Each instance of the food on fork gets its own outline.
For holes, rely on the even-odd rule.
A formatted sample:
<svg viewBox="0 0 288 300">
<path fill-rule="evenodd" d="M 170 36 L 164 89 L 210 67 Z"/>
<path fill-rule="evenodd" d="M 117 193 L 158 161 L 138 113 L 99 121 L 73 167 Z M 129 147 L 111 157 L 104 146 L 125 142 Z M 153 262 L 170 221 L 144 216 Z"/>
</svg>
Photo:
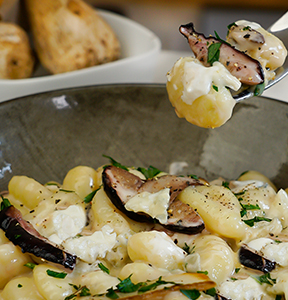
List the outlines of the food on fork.
<svg viewBox="0 0 288 300">
<path fill-rule="evenodd" d="M 228 32 L 226 41 L 222 40 L 215 31 L 216 37 L 206 37 L 202 34 L 196 32 L 192 23 L 180 26 L 180 31 L 187 39 L 193 54 L 191 57 L 180 58 L 174 65 L 167 75 L 167 90 L 170 102 L 175 108 L 176 113 L 179 117 L 186 118 L 187 121 L 198 126 L 208 128 L 214 128 L 222 125 L 231 118 L 234 107 L 236 103 L 231 94 L 231 90 L 237 91 L 253 86 L 255 87 L 255 95 L 260 95 L 268 81 L 274 78 L 275 74 L 275 70 L 282 66 L 287 56 L 287 51 L 284 45 L 278 38 L 262 28 L 261 26 L 255 23 L 246 21 L 239 21 L 228 26 Z"/>
</svg>

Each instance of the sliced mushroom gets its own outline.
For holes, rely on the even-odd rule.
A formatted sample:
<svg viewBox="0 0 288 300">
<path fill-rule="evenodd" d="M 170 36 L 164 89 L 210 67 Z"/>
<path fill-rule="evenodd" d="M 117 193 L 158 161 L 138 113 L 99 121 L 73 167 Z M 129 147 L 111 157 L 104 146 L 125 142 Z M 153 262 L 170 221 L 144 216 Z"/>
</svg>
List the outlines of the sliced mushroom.
<svg viewBox="0 0 288 300">
<path fill-rule="evenodd" d="M 262 272 L 267 273 L 271 272 L 276 266 L 276 262 L 270 260 L 264 257 L 259 253 L 255 250 L 251 248 L 246 245 L 242 245 L 239 251 L 239 259 L 240 263 L 246 267 L 253 269 L 258 270 Z"/>
<path fill-rule="evenodd" d="M 112 202 L 116 207 L 130 218 L 137 221 L 142 222 L 154 223 L 159 221 L 144 213 L 138 213 L 126 210 L 125 204 L 134 196 L 145 191 L 147 192 L 154 193 L 166 188 L 170 188 L 170 198 L 168 210 L 168 219 L 165 224 L 161 223 L 161 225 L 170 230 L 190 234 L 200 233 L 204 228 L 204 223 L 201 217 L 189 205 L 185 204 L 177 199 L 177 195 L 184 189 L 189 186 L 202 185 L 206 182 L 188 177 L 179 177 L 171 175 L 167 175 L 152 179 L 143 180 L 127 171 L 113 166 L 110 166 L 105 168 L 102 175 L 104 190 Z"/>
<path fill-rule="evenodd" d="M 3 209 L 0 213 L 0 228 L 4 231 L 7 238 L 15 245 L 20 247 L 23 253 L 27 252 L 37 257 L 53 263 L 62 265 L 64 268 L 68 269 L 73 270 L 76 264 L 76 256 L 68 253 L 50 243 L 47 239 L 39 234 L 30 223 L 23 219 L 20 211 L 13 206 L 10 206 Z"/>
<path fill-rule="evenodd" d="M 210 37 L 206 38 L 203 34 L 197 33 L 194 29 L 193 22 L 185 25 L 181 25 L 179 29 L 182 34 L 187 38 L 191 49 L 195 55 L 198 60 L 202 62 L 204 66 L 209 66 L 211 65 L 208 59 L 208 48 L 213 44 L 217 43 L 221 43 L 219 55 L 219 62 L 223 64 L 228 70 L 231 74 L 240 80 L 243 84 L 250 85 L 256 85 L 260 84 L 264 82 L 264 72 L 260 63 L 260 62 L 254 59 L 243 52 L 236 49 L 227 43 L 214 37 Z"/>
<path fill-rule="evenodd" d="M 233 40 L 238 44 L 244 43 L 246 44 L 247 42 L 255 44 L 254 45 L 253 44 L 254 48 L 256 43 L 257 44 L 263 45 L 265 43 L 265 39 L 263 35 L 259 32 L 255 30 L 248 26 L 233 24 L 229 29 L 227 37 L 228 40 Z"/>
</svg>

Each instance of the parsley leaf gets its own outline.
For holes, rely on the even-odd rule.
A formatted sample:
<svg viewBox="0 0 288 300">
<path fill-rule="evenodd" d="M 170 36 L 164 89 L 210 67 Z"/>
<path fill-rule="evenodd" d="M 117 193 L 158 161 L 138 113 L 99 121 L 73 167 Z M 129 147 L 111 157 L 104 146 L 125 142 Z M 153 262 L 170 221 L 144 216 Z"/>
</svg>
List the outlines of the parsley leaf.
<svg viewBox="0 0 288 300">
<path fill-rule="evenodd" d="M 6 198 L 5 198 L 1 195 L 2 200 L 0 210 L 2 210 L 6 208 L 11 206 L 11 205 L 10 201 Z"/>
<path fill-rule="evenodd" d="M 212 87 L 217 93 L 218 91 L 218 86 L 214 85 L 212 85 Z"/>
<path fill-rule="evenodd" d="M 180 289 L 181 293 L 183 294 L 190 299 L 195 300 L 199 298 L 201 294 L 200 294 L 199 290 L 195 289 L 191 290 L 184 290 Z"/>
<path fill-rule="evenodd" d="M 146 178 L 147 179 L 153 178 L 154 177 L 160 173 L 161 171 L 158 169 L 152 166 L 149 166 L 148 169 L 142 168 L 143 167 L 138 167 L 137 170 L 141 172 Z"/>
<path fill-rule="evenodd" d="M 29 262 L 23 265 L 31 269 L 35 269 L 33 268 L 37 265 L 36 264 Z"/>
<path fill-rule="evenodd" d="M 134 284 L 131 280 L 132 273 L 130 276 L 120 282 L 117 286 L 119 292 L 126 293 L 134 292 L 138 290 L 142 284 L 143 283 Z"/>
<path fill-rule="evenodd" d="M 204 293 L 213 297 L 217 296 L 216 295 L 216 289 L 214 288 L 210 288 L 212 289 L 209 289 L 205 291 L 204 292 Z"/>
<path fill-rule="evenodd" d="M 267 285 L 272 285 L 276 283 L 276 279 L 272 279 L 270 273 L 266 273 L 260 276 L 253 276 L 253 277 L 256 281 L 262 285 L 264 283 L 269 284 Z"/>
<path fill-rule="evenodd" d="M 93 191 L 87 195 L 84 199 L 84 203 L 88 204 L 89 203 L 91 202 L 96 193 L 100 190 L 101 186 L 99 188 Z"/>
<path fill-rule="evenodd" d="M 222 186 L 230 190 L 229 183 L 230 182 L 224 181 L 222 182 Z"/>
<path fill-rule="evenodd" d="M 64 279 L 67 275 L 67 273 L 63 272 L 56 272 L 52 270 L 47 269 L 46 271 L 47 275 L 55 278 Z"/>
<path fill-rule="evenodd" d="M 267 221 L 267 222 L 271 222 L 272 220 L 268 218 L 256 216 L 254 218 L 246 220 L 244 220 L 242 221 L 248 225 L 248 226 L 253 227 L 256 222 Z"/>
<path fill-rule="evenodd" d="M 221 42 L 215 42 L 217 43 L 213 43 L 208 46 L 208 53 L 207 62 L 213 65 L 214 62 L 219 61 L 220 53 L 220 48 L 222 44 Z"/>
<path fill-rule="evenodd" d="M 109 159 L 111 164 L 116 167 L 121 168 L 127 171 L 128 171 L 128 168 L 125 166 L 121 164 L 115 160 L 111 157 L 103 154 L 102 156 Z"/>
<path fill-rule="evenodd" d="M 265 88 L 265 82 L 262 83 L 257 85 L 256 86 L 254 90 L 254 96 L 258 96 L 262 94 Z"/>
<path fill-rule="evenodd" d="M 197 175 L 191 174 L 189 174 L 186 176 L 196 180 L 199 180 L 199 177 Z"/>
<path fill-rule="evenodd" d="M 85 286 L 80 287 L 82 286 L 81 285 L 77 286 L 78 285 L 70 284 L 69 282 L 69 285 L 73 287 L 76 291 L 72 294 L 64 298 L 66 299 L 63 300 L 69 300 L 75 298 L 79 295 L 80 297 L 91 296 L 90 290 Z"/>
<path fill-rule="evenodd" d="M 107 297 L 111 299 L 118 299 L 119 297 L 115 291 L 114 292 L 113 288 L 109 288 L 107 291 L 106 296 Z"/>
<path fill-rule="evenodd" d="M 101 270 L 108 274 L 110 273 L 110 271 L 103 263 L 99 263 L 98 266 Z"/>
</svg>

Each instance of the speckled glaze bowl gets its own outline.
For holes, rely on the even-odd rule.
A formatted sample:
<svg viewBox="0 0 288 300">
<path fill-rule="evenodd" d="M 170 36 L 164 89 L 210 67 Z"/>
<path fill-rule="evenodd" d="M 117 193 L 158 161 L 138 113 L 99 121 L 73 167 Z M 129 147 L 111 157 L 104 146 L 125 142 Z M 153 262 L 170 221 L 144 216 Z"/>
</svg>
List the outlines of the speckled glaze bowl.
<svg viewBox="0 0 288 300">
<path fill-rule="evenodd" d="M 236 105 L 233 117 L 224 126 L 213 130 L 199 128 L 177 117 L 167 97 L 165 85 L 130 85 L 116 85 L 96 86 L 66 89 L 29 96 L 5 102 L 0 104 L 0 190 L 6 190 L 9 181 L 13 175 L 26 175 L 34 178 L 42 183 L 52 180 L 61 182 L 68 170 L 78 165 L 87 165 L 95 168 L 109 162 L 102 154 L 110 156 L 125 165 L 146 167 L 152 165 L 164 171 L 168 171 L 171 164 L 175 162 L 185 162 L 189 165 L 183 169 L 183 174 L 196 174 L 210 180 L 220 176 L 232 180 L 245 170 L 251 169 L 259 171 L 270 177 L 278 187 L 288 187 L 288 104 L 260 97 L 251 99 Z"/>
</svg>

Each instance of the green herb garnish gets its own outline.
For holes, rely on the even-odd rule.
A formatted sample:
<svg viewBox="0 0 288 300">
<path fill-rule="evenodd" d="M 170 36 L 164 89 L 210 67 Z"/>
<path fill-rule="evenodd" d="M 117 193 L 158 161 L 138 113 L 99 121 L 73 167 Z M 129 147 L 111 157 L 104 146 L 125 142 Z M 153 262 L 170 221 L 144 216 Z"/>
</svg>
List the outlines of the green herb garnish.
<svg viewBox="0 0 288 300">
<path fill-rule="evenodd" d="M 256 86 L 254 90 L 254 96 L 258 96 L 262 94 L 265 88 L 265 82 L 262 83 L 257 85 Z"/>
<path fill-rule="evenodd" d="M 129 293 L 133 292 L 144 293 L 148 291 L 156 289 L 159 285 L 171 284 L 175 285 L 176 283 L 175 282 L 163 281 L 161 275 L 155 282 L 149 283 L 151 281 L 144 282 L 140 282 L 136 284 L 134 284 L 131 280 L 131 278 L 132 274 L 126 278 L 119 283 L 116 287 L 115 289 L 111 288 L 107 290 L 106 296 L 111 299 L 118 299 L 119 297 L 116 292 L 125 293 Z"/>
<path fill-rule="evenodd" d="M 93 191 L 87 195 L 84 199 L 84 203 L 88 204 L 89 203 L 91 202 L 96 193 L 100 190 L 101 186 L 99 188 Z"/>
<path fill-rule="evenodd" d="M 37 265 L 34 263 L 29 262 L 23 265 L 31 269 L 35 269 L 33 268 Z"/>
<path fill-rule="evenodd" d="M 72 284 L 68 284 L 71 286 L 76 290 L 74 293 L 64 298 L 66 299 L 63 300 L 69 300 L 77 297 L 78 296 L 83 297 L 87 296 L 91 296 L 90 290 L 85 286 L 82 286 L 82 288 L 79 284 L 79 286 Z"/>
<path fill-rule="evenodd" d="M 190 174 L 186 176 L 196 180 L 199 180 L 199 177 L 198 176 L 193 174 Z"/>
<path fill-rule="evenodd" d="M 108 274 L 110 273 L 110 271 L 103 263 L 99 263 L 98 266 L 101 270 Z"/>
<path fill-rule="evenodd" d="M 216 293 L 216 289 L 214 288 L 210 288 L 212 289 L 209 289 L 205 291 L 204 292 L 204 293 L 213 297 L 215 297 Z"/>
<path fill-rule="evenodd" d="M 111 164 L 116 167 L 121 168 L 127 171 L 128 171 L 128 168 L 125 166 L 121 164 L 115 160 L 111 157 L 103 154 L 102 156 L 109 159 Z"/>
<path fill-rule="evenodd" d="M 222 182 L 222 186 L 230 190 L 229 183 L 230 182 L 224 181 Z"/>
<path fill-rule="evenodd" d="M 120 282 L 117 286 L 119 292 L 126 293 L 134 292 L 138 290 L 142 285 L 142 283 L 134 284 L 131 280 L 131 278 L 132 274 L 125 279 Z"/>
<path fill-rule="evenodd" d="M 60 191 L 68 193 L 74 193 L 76 192 L 72 190 L 60 189 L 58 190 Z"/>
<path fill-rule="evenodd" d="M 191 290 L 184 290 L 180 289 L 181 293 L 183 294 L 190 299 L 195 300 L 199 298 L 201 294 L 200 294 L 199 290 L 195 289 Z"/>
<path fill-rule="evenodd" d="M 56 272 L 52 270 L 47 269 L 46 271 L 47 275 L 55 278 L 64 279 L 67 275 L 67 273 L 63 272 Z"/>
<path fill-rule="evenodd" d="M 264 283 L 269 284 L 267 285 L 272 285 L 276 283 L 276 279 L 272 279 L 270 273 L 265 273 L 264 275 L 258 276 L 252 276 L 256 281 L 262 285 Z"/>
<path fill-rule="evenodd" d="M 22 284 L 17 284 L 19 285 L 16 287 L 21 288 L 24 286 Z"/>
<path fill-rule="evenodd" d="M 160 173 L 161 171 L 158 169 L 152 166 L 149 166 L 148 169 L 142 168 L 143 167 L 138 167 L 137 170 L 141 172 L 146 178 L 147 179 L 153 178 L 154 177 Z"/>
<path fill-rule="evenodd" d="M 107 291 L 106 296 L 107 297 L 111 299 L 118 299 L 119 297 L 115 291 L 114 292 L 113 288 L 109 288 Z"/>
<path fill-rule="evenodd" d="M 256 216 L 252 219 L 244 220 L 242 221 L 248 225 L 248 226 L 253 227 L 256 222 L 266 221 L 267 222 L 271 222 L 272 220 L 268 218 Z"/>
<path fill-rule="evenodd" d="M 217 93 L 218 91 L 218 86 L 214 85 L 212 85 L 212 87 Z"/>
<path fill-rule="evenodd" d="M 5 198 L 1 195 L 2 200 L 0 208 L 2 210 L 6 208 L 11 206 L 11 205 L 10 201 L 6 198 Z"/>
<path fill-rule="evenodd" d="M 197 273 L 208 275 L 208 271 L 197 271 Z"/>
<path fill-rule="evenodd" d="M 213 65 L 214 62 L 219 61 L 220 53 L 220 48 L 222 44 L 221 42 L 215 42 L 217 43 L 213 43 L 208 46 L 208 55 L 207 62 Z"/>
</svg>

